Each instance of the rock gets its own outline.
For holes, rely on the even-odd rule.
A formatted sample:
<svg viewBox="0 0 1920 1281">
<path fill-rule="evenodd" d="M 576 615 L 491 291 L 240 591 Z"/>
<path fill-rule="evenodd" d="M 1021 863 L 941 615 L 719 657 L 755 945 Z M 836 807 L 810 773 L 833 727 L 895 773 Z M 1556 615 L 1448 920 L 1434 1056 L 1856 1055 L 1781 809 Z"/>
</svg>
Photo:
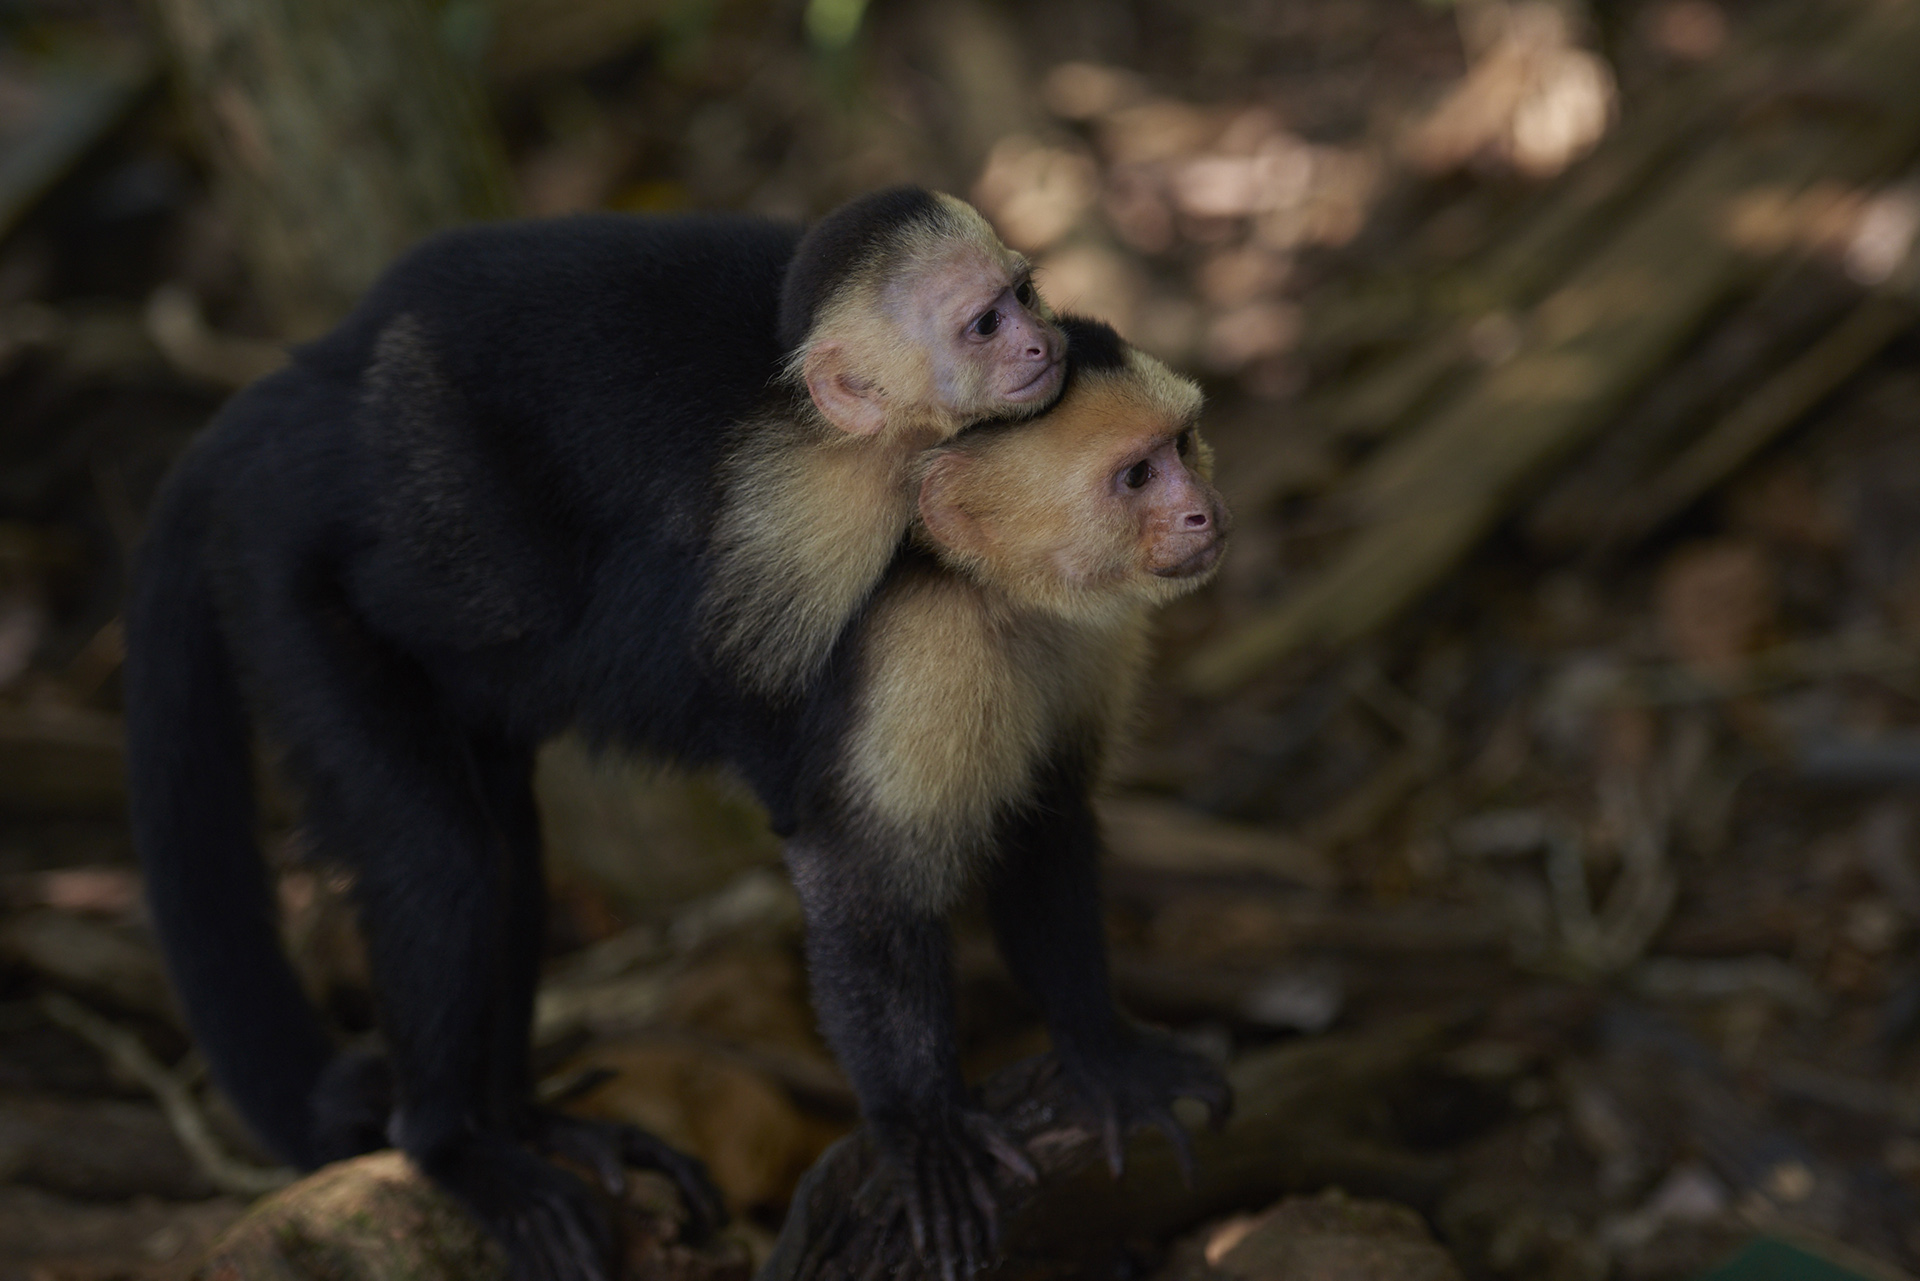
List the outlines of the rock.
<svg viewBox="0 0 1920 1281">
<path fill-rule="evenodd" d="M 192 1276 L 200 1281 L 506 1281 L 505 1255 L 455 1201 L 426 1181 L 400 1152 L 382 1152 L 331 1165 L 260 1202 L 215 1242 Z M 651 1175 L 635 1175 L 626 1200 L 617 1208 L 624 1244 L 623 1281 L 746 1281 L 750 1268 L 744 1248 L 726 1239 L 698 1249 L 678 1241 L 683 1212 L 669 1186 Z"/>
<path fill-rule="evenodd" d="M 1313 1197 L 1289 1197 L 1261 1214 L 1230 1219 L 1201 1232 L 1186 1248 L 1187 1258 L 1163 1274 L 1163 1281 L 1200 1281 L 1207 1278 L 1230 1278 L 1234 1281 L 1460 1281 L 1461 1274 L 1448 1252 L 1434 1241 L 1419 1213 L 1405 1206 L 1385 1201 L 1352 1199 L 1335 1189 Z"/>
</svg>

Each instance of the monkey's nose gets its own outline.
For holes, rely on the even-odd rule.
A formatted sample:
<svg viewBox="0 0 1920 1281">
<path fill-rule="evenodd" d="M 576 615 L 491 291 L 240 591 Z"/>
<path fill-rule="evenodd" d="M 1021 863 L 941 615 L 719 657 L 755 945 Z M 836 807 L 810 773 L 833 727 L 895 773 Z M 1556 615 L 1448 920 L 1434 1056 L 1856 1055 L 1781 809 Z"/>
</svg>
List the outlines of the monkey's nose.
<svg viewBox="0 0 1920 1281">
<path fill-rule="evenodd" d="M 1206 528 L 1210 523 L 1210 517 L 1204 512 L 1190 512 L 1183 519 L 1184 528 L 1196 530 Z"/>
</svg>

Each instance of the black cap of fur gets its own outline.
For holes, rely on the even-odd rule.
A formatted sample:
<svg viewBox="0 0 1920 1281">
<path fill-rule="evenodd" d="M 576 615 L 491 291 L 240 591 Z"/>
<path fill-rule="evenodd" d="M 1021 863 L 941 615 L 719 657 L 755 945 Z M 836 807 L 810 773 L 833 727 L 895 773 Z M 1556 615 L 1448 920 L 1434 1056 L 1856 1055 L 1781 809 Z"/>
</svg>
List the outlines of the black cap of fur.
<svg viewBox="0 0 1920 1281">
<path fill-rule="evenodd" d="M 920 187 L 902 186 L 874 192 L 843 205 L 810 228 L 800 242 L 786 272 L 780 302 L 779 343 L 790 352 L 810 333 L 819 309 L 852 272 L 880 249 L 884 242 L 906 224 L 936 219 L 943 210 L 934 194 Z"/>
<path fill-rule="evenodd" d="M 1079 369 L 1119 369 L 1125 367 L 1127 344 L 1111 326 L 1101 321 L 1061 313 L 1056 319 L 1067 338 L 1067 358 L 1069 372 Z"/>
</svg>

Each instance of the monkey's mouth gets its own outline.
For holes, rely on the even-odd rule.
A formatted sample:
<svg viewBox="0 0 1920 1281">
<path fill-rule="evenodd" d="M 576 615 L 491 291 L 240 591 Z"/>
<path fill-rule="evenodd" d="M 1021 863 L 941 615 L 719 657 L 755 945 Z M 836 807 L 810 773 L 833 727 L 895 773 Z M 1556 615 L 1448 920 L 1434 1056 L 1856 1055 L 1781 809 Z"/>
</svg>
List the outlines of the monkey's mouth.
<svg viewBox="0 0 1920 1281">
<path fill-rule="evenodd" d="M 1214 569 L 1224 552 L 1225 538 L 1215 538 L 1194 554 L 1174 565 L 1153 570 L 1156 576 L 1172 579 L 1186 579 L 1203 575 Z"/>
<path fill-rule="evenodd" d="M 1020 403 L 1043 398 L 1054 391 L 1062 377 L 1064 366 L 1063 361 L 1056 359 L 1049 362 L 1028 382 L 1003 394 L 1003 399 L 1009 402 Z"/>
</svg>

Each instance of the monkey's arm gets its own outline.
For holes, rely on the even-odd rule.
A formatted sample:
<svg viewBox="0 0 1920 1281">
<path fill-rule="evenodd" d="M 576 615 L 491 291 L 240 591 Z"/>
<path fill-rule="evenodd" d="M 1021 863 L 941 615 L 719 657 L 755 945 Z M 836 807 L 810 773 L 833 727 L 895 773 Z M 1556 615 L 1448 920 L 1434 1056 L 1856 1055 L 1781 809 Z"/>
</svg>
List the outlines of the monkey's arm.
<svg viewBox="0 0 1920 1281">
<path fill-rule="evenodd" d="M 989 1263 L 998 1230 L 998 1209 L 989 1176 L 996 1161 L 1030 1182 L 1035 1176 L 1029 1160 L 988 1116 L 969 1104 L 955 1042 L 949 934 L 944 917 L 901 903 L 883 866 L 802 839 L 789 844 L 787 858 L 807 919 L 807 954 L 814 1001 L 825 1034 L 850 1077 L 869 1127 L 894 1169 L 916 1250 L 946 1278 L 964 1277 Z"/>
<path fill-rule="evenodd" d="M 1092 1109 L 1105 1137 L 1109 1165 L 1116 1177 L 1123 1171 L 1123 1134 L 1134 1125 L 1150 1124 L 1168 1134 L 1185 1168 L 1191 1165 L 1188 1136 L 1170 1109 L 1175 1097 L 1191 1097 L 1203 1102 L 1217 1123 L 1231 1108 L 1230 1088 L 1214 1065 L 1160 1031 L 1134 1023 L 1117 1009 L 1111 993 L 1102 925 L 1098 865 L 1102 845 L 1098 825 L 1084 788 L 1064 769 L 1042 789 L 1034 804 L 1008 822 L 1002 853 L 988 886 L 989 911 L 1000 949 L 1013 975 L 1038 1002 L 1062 1066 Z"/>
</svg>

